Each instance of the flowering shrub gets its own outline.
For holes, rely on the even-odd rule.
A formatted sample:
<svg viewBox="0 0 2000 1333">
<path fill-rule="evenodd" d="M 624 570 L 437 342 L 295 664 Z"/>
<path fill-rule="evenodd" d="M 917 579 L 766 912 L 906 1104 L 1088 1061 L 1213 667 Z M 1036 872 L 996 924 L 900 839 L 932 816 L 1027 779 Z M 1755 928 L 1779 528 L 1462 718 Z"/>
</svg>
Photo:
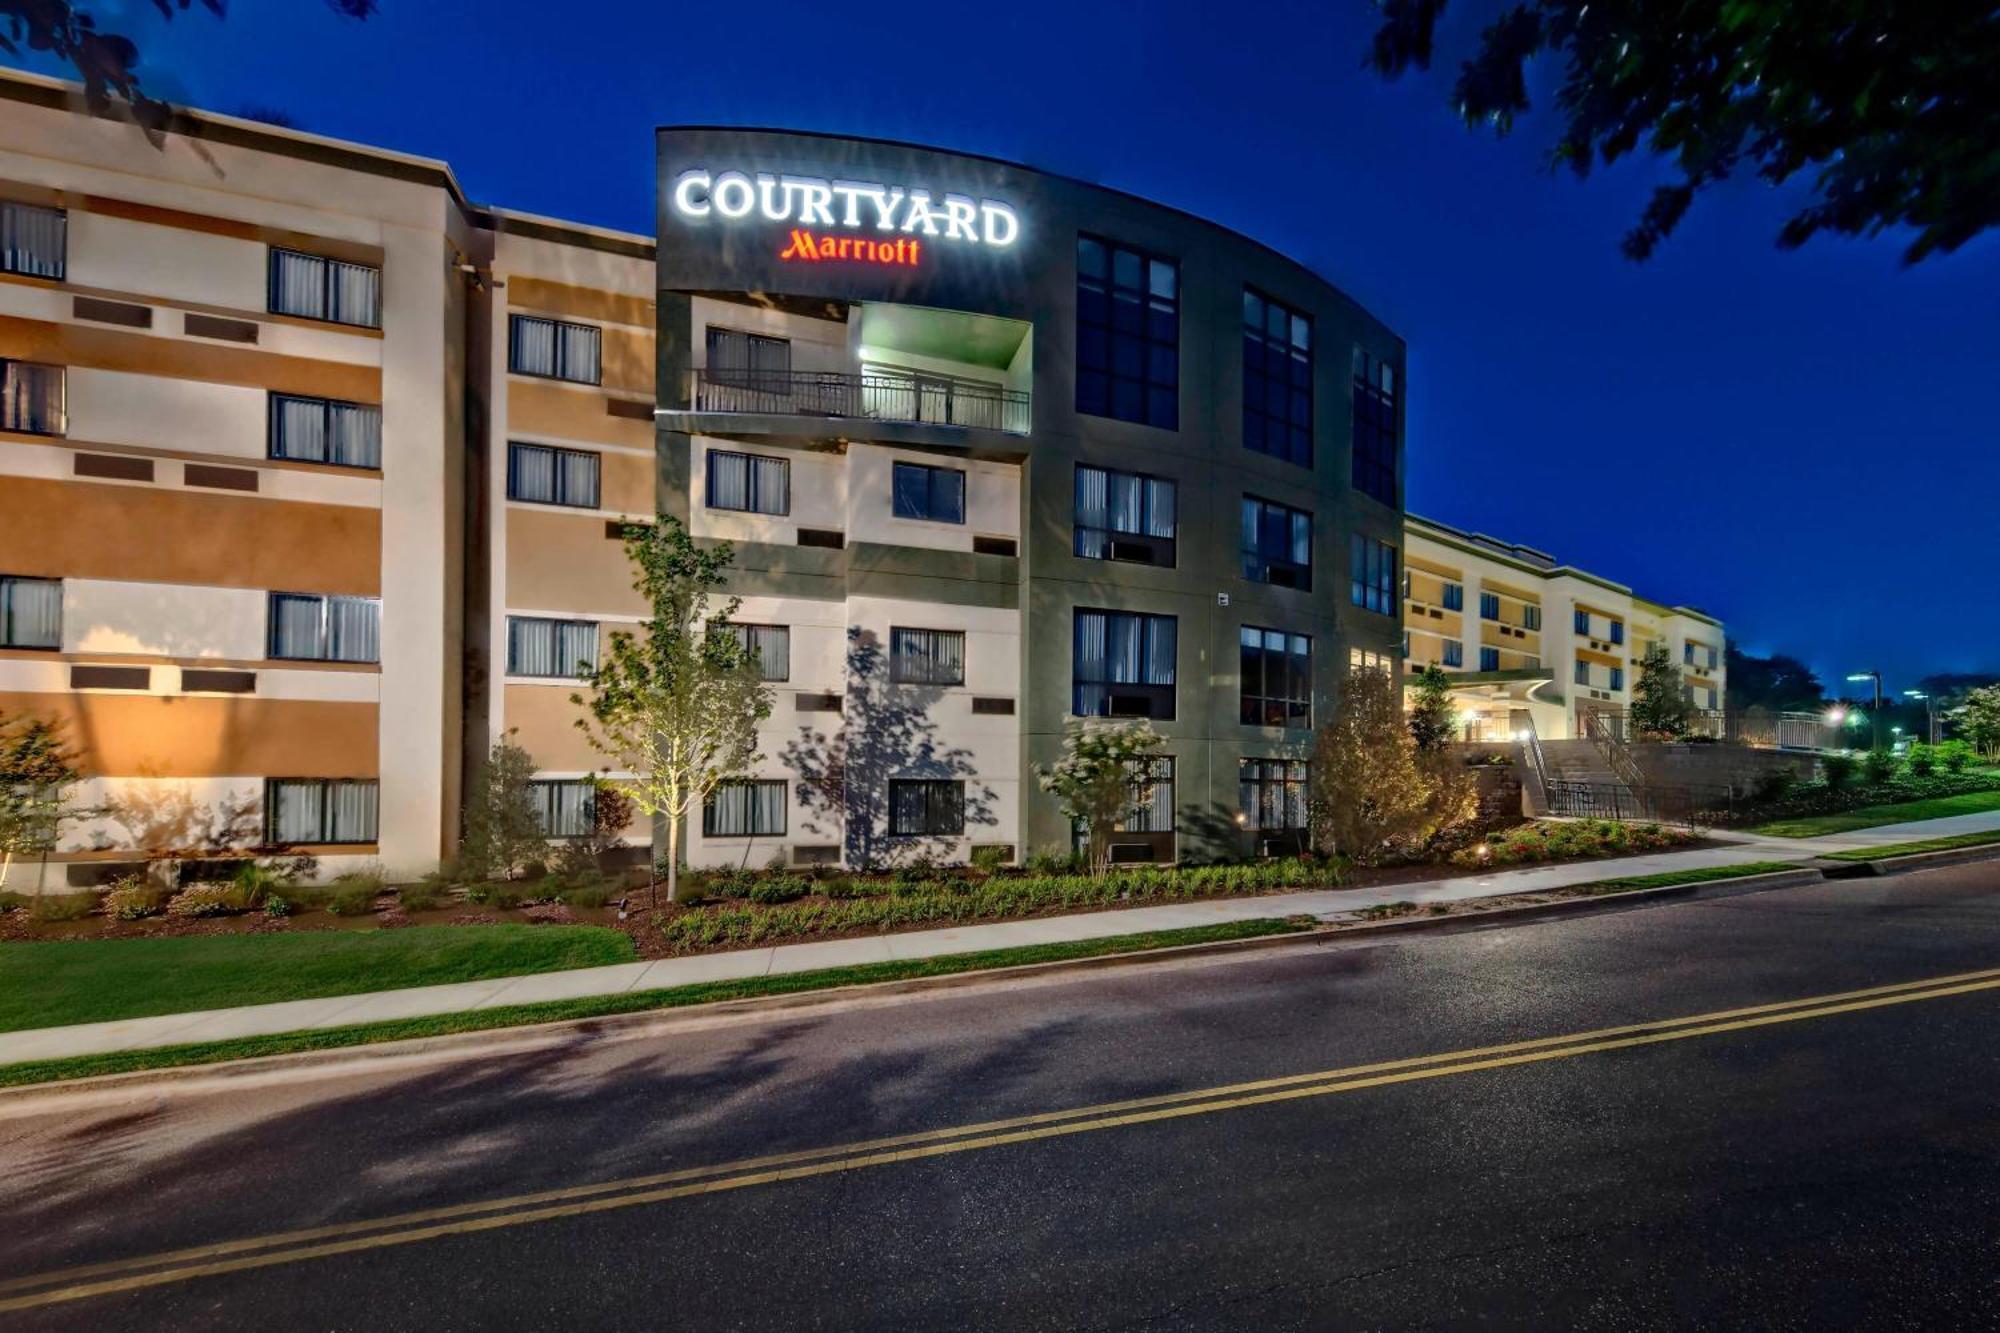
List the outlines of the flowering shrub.
<svg viewBox="0 0 2000 1333">
<path fill-rule="evenodd" d="M 236 910 L 229 886 L 220 884 L 198 884 L 182 890 L 167 903 L 166 915 L 179 918 L 202 918 L 226 915 Z"/>
<path fill-rule="evenodd" d="M 1452 859 L 1457 865 L 1496 866 L 1637 854 L 1687 845 L 1696 839 L 1692 833 L 1655 824 L 1628 824 L 1615 821 L 1586 819 L 1571 821 L 1539 821 L 1498 832 L 1478 844 L 1455 853 Z"/>
<path fill-rule="evenodd" d="M 106 896 L 104 907 L 106 915 L 118 921 L 132 921 L 159 914 L 165 898 L 164 892 L 138 876 L 128 876 L 115 882 Z"/>
</svg>

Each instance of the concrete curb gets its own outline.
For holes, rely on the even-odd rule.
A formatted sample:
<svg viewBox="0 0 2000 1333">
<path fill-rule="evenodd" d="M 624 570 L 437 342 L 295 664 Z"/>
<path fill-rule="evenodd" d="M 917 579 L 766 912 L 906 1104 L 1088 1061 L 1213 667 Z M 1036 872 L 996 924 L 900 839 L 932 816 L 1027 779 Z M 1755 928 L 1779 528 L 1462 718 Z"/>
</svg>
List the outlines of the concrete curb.
<svg viewBox="0 0 2000 1333">
<path fill-rule="evenodd" d="M 527 1053 L 582 1040 L 661 1033 L 722 1018 L 892 998 L 903 994 L 950 990 L 1005 981 L 1178 962 L 1188 959 L 1306 947 L 1354 948 L 1393 942 L 1402 935 L 1460 933 L 1501 928 L 1596 913 L 1634 910 L 1676 901 L 1734 896 L 1822 882 L 1820 870 L 1803 868 L 1720 881 L 1669 886 L 1435 917 L 1417 916 L 1329 925 L 1309 930 L 895 980 L 813 989 L 784 994 L 494 1028 L 475 1031 L 20 1085 L 0 1088 L 0 1108 L 13 1112 L 27 1100 L 117 1092 L 137 1086 L 251 1079 L 302 1069 L 371 1066 L 381 1069 L 440 1058 Z"/>
<path fill-rule="evenodd" d="M 1819 860 L 1814 863 L 1828 879 L 1836 879 L 1891 876 L 1928 868 L 1945 867 L 2000 859 L 2000 842 L 1859 861 L 1841 861 Z"/>
</svg>

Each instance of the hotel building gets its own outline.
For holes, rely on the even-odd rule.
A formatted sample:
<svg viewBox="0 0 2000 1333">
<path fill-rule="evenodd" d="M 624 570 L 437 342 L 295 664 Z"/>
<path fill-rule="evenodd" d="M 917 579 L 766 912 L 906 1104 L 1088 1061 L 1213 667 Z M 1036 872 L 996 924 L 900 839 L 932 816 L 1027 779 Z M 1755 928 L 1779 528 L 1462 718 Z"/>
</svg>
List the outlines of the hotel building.
<svg viewBox="0 0 2000 1333">
<path fill-rule="evenodd" d="M 452 853 L 466 780 L 493 741 L 509 735 L 536 758 L 540 807 L 553 835 L 583 827 L 600 759 L 574 727 L 574 664 L 644 615 L 618 533 L 661 509 L 735 550 L 729 591 L 776 699 L 754 772 L 689 822 L 694 864 L 887 860 L 1067 849 L 1072 833 L 1032 771 L 1057 757 L 1071 716 L 1148 718 L 1167 739 L 1148 801 L 1134 802 L 1115 854 L 1148 861 L 1288 846 L 1302 822 L 1311 731 L 1353 666 L 1396 664 L 1401 550 L 1403 342 L 1326 280 L 1252 240 L 1159 204 L 1009 163 L 888 143 L 756 130 L 661 130 L 657 239 L 511 213 L 469 202 L 445 164 L 239 120 L 189 112 L 157 148 L 129 125 L 79 114 L 71 86 L 9 73 L 0 90 L 0 714 L 63 719 L 90 778 L 41 884 L 85 883 L 147 859 L 286 849 L 412 875 Z"/>
</svg>

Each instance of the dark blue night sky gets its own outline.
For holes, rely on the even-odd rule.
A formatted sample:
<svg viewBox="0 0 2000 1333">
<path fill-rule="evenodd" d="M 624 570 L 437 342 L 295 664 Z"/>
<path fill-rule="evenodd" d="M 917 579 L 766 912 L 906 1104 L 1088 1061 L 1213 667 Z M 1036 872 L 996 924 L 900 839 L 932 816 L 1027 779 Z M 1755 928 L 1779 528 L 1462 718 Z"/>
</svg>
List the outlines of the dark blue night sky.
<svg viewBox="0 0 2000 1333">
<path fill-rule="evenodd" d="M 1467 133 L 1445 108 L 1448 74 L 1387 85 L 1359 68 L 1373 13 L 1363 0 L 1216 5 L 1170 0 L 1123 4 L 527 3 L 523 0 L 385 0 L 378 20 L 346 23 L 309 0 L 239 0 L 226 24 L 197 13 L 161 27 L 143 0 L 124 0 L 135 27 L 149 34 L 157 91 L 215 109 L 276 108 L 312 131 L 447 159 L 476 200 L 650 232 L 654 124 L 741 123 L 885 136 L 1001 156 L 1135 192 L 1219 220 L 1313 265 L 1400 331 L 1410 344 L 1409 505 L 1417 513 L 1536 545 L 1655 597 L 1711 609 L 1748 649 L 1801 654 L 1827 676 L 1879 665 L 1899 688 L 1926 671 L 2000 669 L 2000 588 L 1993 551 L 2000 467 L 2000 236 L 1906 271 L 1897 239 L 1822 241 L 1788 254 L 1771 242 L 1791 196 L 1747 179 L 1704 199 L 1658 258 L 1640 267 L 1619 257 L 1617 241 L 1663 170 L 1633 162 L 1581 184 L 1540 167 L 1554 122 L 1532 115 L 1509 142 Z"/>
</svg>

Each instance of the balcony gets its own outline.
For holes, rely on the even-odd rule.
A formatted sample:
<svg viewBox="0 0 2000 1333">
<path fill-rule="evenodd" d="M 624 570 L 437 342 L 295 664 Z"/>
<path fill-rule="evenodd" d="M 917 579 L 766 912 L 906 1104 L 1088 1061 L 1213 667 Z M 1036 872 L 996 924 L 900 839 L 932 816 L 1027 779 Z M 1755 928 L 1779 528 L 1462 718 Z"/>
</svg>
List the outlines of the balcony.
<svg viewBox="0 0 2000 1333">
<path fill-rule="evenodd" d="M 698 417 L 809 418 L 933 427 L 1024 436 L 1031 430 L 1031 395 L 1026 391 L 1009 390 L 984 382 L 937 374 L 884 371 L 772 371 L 730 368 L 697 368 L 691 372 L 687 413 Z"/>
</svg>

